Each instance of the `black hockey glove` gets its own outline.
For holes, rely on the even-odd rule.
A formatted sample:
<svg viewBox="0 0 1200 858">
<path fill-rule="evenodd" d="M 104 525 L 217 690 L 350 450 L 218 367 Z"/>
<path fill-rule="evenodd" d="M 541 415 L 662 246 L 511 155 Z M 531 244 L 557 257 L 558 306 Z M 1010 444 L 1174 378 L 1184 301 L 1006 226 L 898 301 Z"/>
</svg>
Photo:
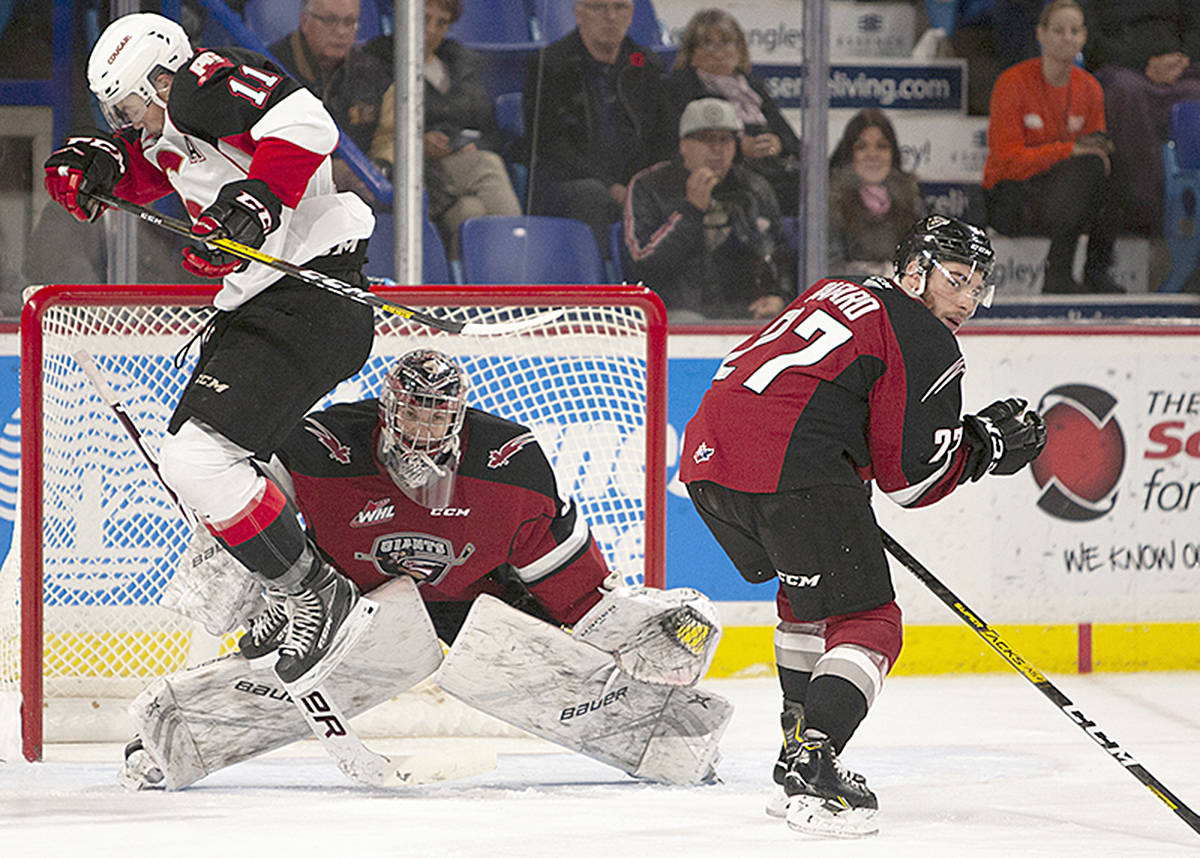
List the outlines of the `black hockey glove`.
<svg viewBox="0 0 1200 858">
<path fill-rule="evenodd" d="M 87 129 L 67 138 L 61 147 L 55 150 L 44 164 L 45 173 L 44 182 L 49 195 L 82 222 L 94 221 L 108 207 L 89 198 L 87 194 L 96 191 L 110 194 L 125 172 L 127 163 L 124 150 L 112 135 L 98 130 Z"/>
<path fill-rule="evenodd" d="M 254 248 L 260 247 L 267 236 L 279 226 L 281 221 L 282 203 L 263 181 L 246 179 L 228 183 L 221 188 L 214 203 L 202 211 L 192 227 L 192 234 L 204 238 L 226 238 Z M 199 242 L 184 248 L 182 267 L 196 276 L 218 278 L 244 269 L 249 262 Z"/>
<path fill-rule="evenodd" d="M 1024 399 L 1011 398 L 993 403 L 974 415 L 965 415 L 963 419 L 963 442 L 967 447 L 967 462 L 959 482 L 980 480 L 985 474 L 1005 475 L 1014 474 L 1038 456 L 1046 444 L 1047 436 L 1044 421 L 1036 411 L 1030 411 L 1021 417 L 1028 404 Z"/>
</svg>

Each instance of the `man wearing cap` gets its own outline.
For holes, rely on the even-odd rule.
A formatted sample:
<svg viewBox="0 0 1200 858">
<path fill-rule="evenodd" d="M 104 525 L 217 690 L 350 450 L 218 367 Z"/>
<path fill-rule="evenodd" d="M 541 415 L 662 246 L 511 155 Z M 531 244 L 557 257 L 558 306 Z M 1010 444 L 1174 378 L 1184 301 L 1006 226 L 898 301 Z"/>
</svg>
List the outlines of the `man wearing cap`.
<svg viewBox="0 0 1200 858">
<path fill-rule="evenodd" d="M 641 279 L 662 297 L 674 322 L 710 318 L 773 318 L 796 293 L 792 263 L 780 227 L 780 209 L 773 191 L 765 179 L 734 161 L 741 125 L 730 102 L 717 98 L 701 98 L 688 103 L 679 122 L 679 155 L 639 172 L 632 179 L 623 217 L 624 245 L 629 258 L 631 279 Z"/>
</svg>

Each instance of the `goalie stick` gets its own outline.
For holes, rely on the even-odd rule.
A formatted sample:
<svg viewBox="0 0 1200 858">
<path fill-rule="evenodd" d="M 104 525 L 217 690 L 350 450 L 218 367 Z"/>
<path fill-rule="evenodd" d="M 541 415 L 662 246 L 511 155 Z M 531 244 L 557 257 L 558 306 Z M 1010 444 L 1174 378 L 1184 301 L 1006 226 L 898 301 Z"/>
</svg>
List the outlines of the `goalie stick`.
<svg viewBox="0 0 1200 858">
<path fill-rule="evenodd" d="M 292 277 L 383 311 L 444 332 L 472 336 L 493 336 L 509 334 L 544 324 L 562 315 L 562 310 L 553 310 L 510 322 L 462 322 L 439 318 L 396 304 L 370 292 L 318 271 L 291 263 L 227 238 L 202 238 L 192 233 L 190 225 L 183 221 L 157 213 L 151 209 L 103 192 L 91 192 L 88 196 L 99 202 L 136 216 L 146 222 L 178 235 L 206 243 L 240 259 L 259 263 Z"/>
<path fill-rule="evenodd" d="M 997 633 L 935 576 L 892 538 L 887 532 L 879 528 L 883 543 L 888 551 L 1016 670 L 1024 676 L 1084 732 L 1196 832 L 1200 834 L 1200 817 L 1161 783 L 1116 742 L 1100 729 L 1098 724 L 1084 715 L 1074 703 L 1045 676 L 1001 639 Z"/>
<path fill-rule="evenodd" d="M 365 746 L 338 705 L 324 689 L 322 684 L 302 696 L 292 697 L 292 701 L 317 739 L 342 772 L 351 780 L 373 787 L 406 787 L 467 777 L 494 769 L 497 764 L 495 753 L 481 754 L 477 751 L 429 752 L 390 757 L 371 750 Z M 180 500 L 162 477 L 157 461 L 145 446 L 141 432 L 129 416 L 122 403 L 87 351 L 80 349 L 72 355 L 102 399 L 113 411 L 118 421 L 184 518 L 193 528 L 201 526 L 198 516 Z"/>
</svg>

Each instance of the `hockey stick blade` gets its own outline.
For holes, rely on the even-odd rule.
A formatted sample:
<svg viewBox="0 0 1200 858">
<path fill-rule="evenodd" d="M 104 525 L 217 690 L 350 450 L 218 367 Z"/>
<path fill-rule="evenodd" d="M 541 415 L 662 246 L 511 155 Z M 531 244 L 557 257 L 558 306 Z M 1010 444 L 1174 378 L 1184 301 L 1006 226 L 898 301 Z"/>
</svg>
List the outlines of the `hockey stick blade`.
<svg viewBox="0 0 1200 858">
<path fill-rule="evenodd" d="M 257 249 L 226 238 L 202 238 L 192 233 L 190 225 L 181 220 L 160 214 L 147 207 L 101 192 L 93 192 L 87 195 L 99 202 L 133 215 L 150 224 L 164 229 L 177 235 L 207 244 L 240 259 L 259 263 L 299 280 L 377 309 L 444 332 L 469 336 L 501 336 L 541 326 L 561 316 L 563 311 L 553 310 L 510 322 L 480 323 L 441 319 L 389 301 L 375 294 L 313 269 L 303 267 L 272 256 Z"/>
<path fill-rule="evenodd" d="M 919 579 L 936 596 L 953 611 L 1019 673 L 1024 676 L 1073 722 L 1114 759 L 1196 832 L 1200 834 L 1200 816 L 1179 799 L 1101 729 L 1098 724 L 1085 716 L 1062 691 L 1000 638 L 998 634 L 934 575 L 910 554 L 883 529 L 879 530 L 884 546 L 889 553 Z"/>
<path fill-rule="evenodd" d="M 346 777 L 363 785 L 380 788 L 399 788 L 459 779 L 491 771 L 497 764 L 495 753 L 461 749 L 447 752 L 415 753 L 401 756 L 389 757 L 367 748 L 352 729 L 340 707 L 321 686 L 293 700 L 318 740 Z"/>
</svg>

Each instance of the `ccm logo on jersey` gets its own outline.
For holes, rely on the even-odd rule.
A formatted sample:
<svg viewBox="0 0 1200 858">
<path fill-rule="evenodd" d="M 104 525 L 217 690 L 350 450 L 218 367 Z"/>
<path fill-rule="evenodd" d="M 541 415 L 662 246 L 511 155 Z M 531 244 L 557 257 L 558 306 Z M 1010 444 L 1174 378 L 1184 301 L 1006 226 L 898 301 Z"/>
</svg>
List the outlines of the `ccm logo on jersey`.
<svg viewBox="0 0 1200 858">
<path fill-rule="evenodd" d="M 470 514 L 471 508 L 459 508 L 447 507 L 445 508 L 436 508 L 430 509 L 430 516 L 435 517 L 466 517 Z"/>
<path fill-rule="evenodd" d="M 777 574 L 779 578 L 784 584 L 794 587 L 818 587 L 821 574 L 809 576 L 787 573 L 777 570 Z"/>
<path fill-rule="evenodd" d="M 528 432 L 507 441 L 497 449 L 489 451 L 487 459 L 487 468 L 496 469 L 506 465 L 517 452 L 535 440 L 532 432 Z"/>
</svg>

